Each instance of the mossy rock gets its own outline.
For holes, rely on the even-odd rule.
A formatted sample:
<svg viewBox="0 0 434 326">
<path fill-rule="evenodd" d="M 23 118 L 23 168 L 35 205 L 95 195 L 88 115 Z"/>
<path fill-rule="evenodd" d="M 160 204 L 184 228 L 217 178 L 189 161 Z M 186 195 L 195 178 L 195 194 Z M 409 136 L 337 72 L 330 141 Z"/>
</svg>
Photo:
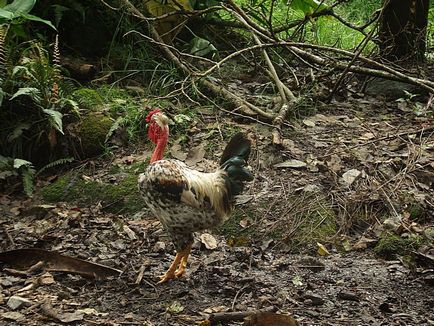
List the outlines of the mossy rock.
<svg viewBox="0 0 434 326">
<path fill-rule="evenodd" d="M 406 239 L 396 234 L 389 232 L 384 232 L 381 237 L 378 243 L 374 249 L 374 252 L 383 258 L 391 260 L 396 259 L 397 256 L 401 256 L 407 254 L 412 251 L 418 249 L 422 245 L 424 241 L 422 237 L 418 235 L 409 235 Z"/>
<path fill-rule="evenodd" d="M 144 202 L 137 189 L 137 175 L 127 174 L 121 181 L 116 184 L 93 181 L 86 181 L 71 173 L 58 179 L 57 181 L 41 189 L 42 198 L 47 202 L 58 202 L 63 201 L 75 203 L 83 205 L 91 205 L 101 202 L 106 211 L 118 213 L 135 213 L 141 211 L 145 206 Z"/>
<path fill-rule="evenodd" d="M 84 158 L 91 157 L 101 154 L 103 151 L 106 138 L 114 122 L 108 117 L 104 116 L 100 114 L 93 114 L 91 115 L 83 116 L 80 125 L 78 135 L 80 139 L 81 146 L 81 151 Z"/>
<path fill-rule="evenodd" d="M 72 95 L 75 101 L 79 104 L 80 108 L 86 111 L 98 112 L 102 109 L 104 102 L 102 98 L 99 93 L 95 90 L 87 88 L 81 88 L 75 91 L 74 91 Z"/>
</svg>

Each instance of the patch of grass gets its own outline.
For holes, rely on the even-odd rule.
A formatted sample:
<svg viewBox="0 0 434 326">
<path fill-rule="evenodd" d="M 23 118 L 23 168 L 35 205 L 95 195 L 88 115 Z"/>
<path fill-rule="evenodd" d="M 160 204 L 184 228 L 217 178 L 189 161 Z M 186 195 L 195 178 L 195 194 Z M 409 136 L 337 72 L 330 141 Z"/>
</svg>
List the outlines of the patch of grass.
<svg viewBox="0 0 434 326">
<path fill-rule="evenodd" d="M 244 246 L 249 245 L 255 233 L 255 227 L 249 227 L 243 228 L 240 224 L 241 221 L 246 218 L 252 221 L 254 218 L 254 212 L 252 208 L 248 208 L 244 210 L 236 209 L 230 218 L 217 228 L 216 231 L 217 233 L 225 236 L 228 244 L 231 246 Z"/>
<path fill-rule="evenodd" d="M 332 242 L 338 231 L 338 226 L 337 217 L 332 208 L 330 203 L 324 195 L 317 193 L 302 193 L 285 198 L 286 203 L 282 211 L 268 213 L 276 216 L 271 217 L 276 219 L 272 226 L 262 229 L 263 237 L 276 240 L 277 243 L 296 252 L 305 250 L 308 248 L 316 247 L 316 242 L 320 242 L 324 244 Z"/>
<path fill-rule="evenodd" d="M 409 253 L 410 251 L 418 249 L 422 245 L 424 241 L 421 236 L 411 234 L 408 238 L 403 238 L 400 236 L 390 232 L 384 232 L 381 237 L 378 243 L 374 249 L 375 253 L 384 258 L 389 260 L 396 259 L 397 256 L 402 256 Z"/>
</svg>

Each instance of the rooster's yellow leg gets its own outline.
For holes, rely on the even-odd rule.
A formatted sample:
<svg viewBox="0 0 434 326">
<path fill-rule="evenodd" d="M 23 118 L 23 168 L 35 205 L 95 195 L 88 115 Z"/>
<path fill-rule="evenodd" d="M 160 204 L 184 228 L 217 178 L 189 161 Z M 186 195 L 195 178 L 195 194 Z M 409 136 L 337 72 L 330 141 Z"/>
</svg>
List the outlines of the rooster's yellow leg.
<svg viewBox="0 0 434 326">
<path fill-rule="evenodd" d="M 175 273 L 175 276 L 178 278 L 183 276 L 184 275 L 187 264 L 188 258 L 191 250 L 191 246 L 190 244 L 187 248 L 182 251 L 184 253 L 182 257 L 178 268 Z"/>
<path fill-rule="evenodd" d="M 191 245 L 190 244 L 187 248 L 177 253 L 174 260 L 165 274 L 160 277 L 160 282 L 159 280 L 158 284 L 164 283 L 171 279 L 173 279 L 179 277 L 183 274 L 185 270 L 185 265 L 183 269 L 181 266 L 187 263 L 187 259 L 191 249 Z M 179 270 L 182 270 L 182 272 L 179 276 Z"/>
</svg>

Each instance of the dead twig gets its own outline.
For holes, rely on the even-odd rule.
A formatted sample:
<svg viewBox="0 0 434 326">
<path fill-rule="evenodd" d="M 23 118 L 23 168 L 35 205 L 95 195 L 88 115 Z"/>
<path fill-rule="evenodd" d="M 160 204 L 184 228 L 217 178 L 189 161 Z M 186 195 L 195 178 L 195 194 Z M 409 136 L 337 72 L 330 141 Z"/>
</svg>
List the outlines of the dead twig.
<svg viewBox="0 0 434 326">
<path fill-rule="evenodd" d="M 245 285 L 239 289 L 235 295 L 233 300 L 232 303 L 231 308 L 233 311 L 236 303 L 236 301 L 239 295 L 244 289 L 248 287 L 248 285 Z"/>
</svg>

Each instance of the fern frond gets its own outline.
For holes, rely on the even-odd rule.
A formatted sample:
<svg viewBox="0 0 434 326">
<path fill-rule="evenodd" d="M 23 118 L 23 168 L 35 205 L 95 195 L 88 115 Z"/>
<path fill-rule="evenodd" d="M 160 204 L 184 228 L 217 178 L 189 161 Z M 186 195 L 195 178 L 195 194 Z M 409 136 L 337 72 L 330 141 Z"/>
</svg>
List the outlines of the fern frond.
<svg viewBox="0 0 434 326">
<path fill-rule="evenodd" d="M 65 164 L 70 163 L 74 161 L 74 158 L 70 157 L 66 158 L 64 158 L 51 162 L 40 169 L 36 174 L 36 176 L 37 176 L 48 169 Z"/>
<path fill-rule="evenodd" d="M 9 25 L 5 24 L 1 25 L 0 26 L 0 79 L 4 79 L 6 75 L 6 52 L 5 43 L 6 37 L 9 27 Z"/>
<path fill-rule="evenodd" d="M 59 100 L 59 87 L 58 83 L 60 79 L 61 75 L 60 74 L 60 61 L 59 40 L 59 36 L 60 35 L 56 34 L 54 45 L 53 54 L 53 82 L 51 98 L 51 103 L 57 103 Z"/>
<path fill-rule="evenodd" d="M 122 126 L 125 120 L 124 117 L 118 117 L 114 123 L 113 123 L 108 132 L 105 139 L 105 143 L 109 140 L 116 130 L 121 126 Z"/>
<path fill-rule="evenodd" d="M 30 197 L 32 196 L 34 188 L 34 184 L 35 170 L 32 166 L 26 166 L 26 167 L 22 169 L 22 176 L 23 188 L 26 195 Z"/>
</svg>

